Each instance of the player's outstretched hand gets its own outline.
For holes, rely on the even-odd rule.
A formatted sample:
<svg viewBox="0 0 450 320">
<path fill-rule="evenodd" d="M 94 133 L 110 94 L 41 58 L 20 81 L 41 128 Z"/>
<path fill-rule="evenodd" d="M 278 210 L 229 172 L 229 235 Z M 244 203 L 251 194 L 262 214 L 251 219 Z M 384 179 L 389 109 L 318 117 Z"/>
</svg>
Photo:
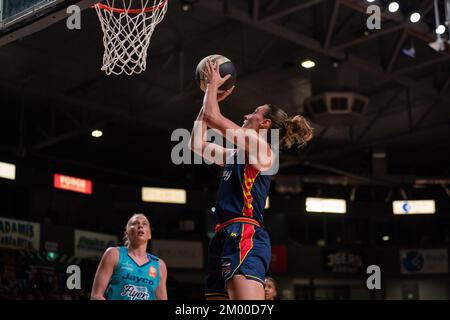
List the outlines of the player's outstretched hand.
<svg viewBox="0 0 450 320">
<path fill-rule="evenodd" d="M 227 75 L 223 77 L 220 76 L 219 68 L 219 64 L 217 63 L 214 64 L 211 60 L 208 60 L 206 64 L 206 69 L 205 67 L 204 73 L 205 79 L 208 86 L 212 86 L 215 90 L 221 87 L 231 76 L 230 74 Z"/>
</svg>

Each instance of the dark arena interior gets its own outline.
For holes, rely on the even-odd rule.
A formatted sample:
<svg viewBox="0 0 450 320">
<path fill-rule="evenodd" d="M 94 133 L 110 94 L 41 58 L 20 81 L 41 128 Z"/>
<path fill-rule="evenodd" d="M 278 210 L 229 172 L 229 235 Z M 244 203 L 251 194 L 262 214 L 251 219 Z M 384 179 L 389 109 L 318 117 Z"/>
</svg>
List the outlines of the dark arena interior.
<svg viewBox="0 0 450 320">
<path fill-rule="evenodd" d="M 214 234 L 216 197 L 223 170 L 218 166 L 194 162 L 198 157 L 188 149 L 183 162 L 174 161 L 193 125 L 205 97 L 194 77 L 198 62 L 208 55 L 219 54 L 231 59 L 237 71 L 235 91 L 219 105 L 223 115 L 241 126 L 244 116 L 259 106 L 270 103 L 281 107 L 290 115 L 300 114 L 309 119 L 315 135 L 306 146 L 280 152 L 278 173 L 273 177 L 264 214 L 264 227 L 270 235 L 271 259 L 267 274 L 276 279 L 278 300 L 450 300 L 449 248 L 450 208 L 450 0 L 399 0 L 397 11 L 391 1 L 341 0 L 168 0 L 166 17 L 155 27 L 145 58 L 147 66 L 140 74 L 107 75 L 102 68 L 104 35 L 93 0 L 0 0 L 0 300 L 90 300 L 95 273 L 105 249 L 122 244 L 125 225 L 133 213 L 144 213 L 150 222 L 152 234 L 147 250 L 165 261 L 168 269 L 167 290 L 169 300 L 203 300 L 208 244 Z M 76 264 L 81 270 L 81 289 L 67 288 L 67 267 Z M 382 278 L 375 288 L 368 285 L 370 276 L 379 272 Z M 80 12 L 67 10 L 73 4 Z M 132 5 L 142 9 L 141 0 Z"/>
</svg>

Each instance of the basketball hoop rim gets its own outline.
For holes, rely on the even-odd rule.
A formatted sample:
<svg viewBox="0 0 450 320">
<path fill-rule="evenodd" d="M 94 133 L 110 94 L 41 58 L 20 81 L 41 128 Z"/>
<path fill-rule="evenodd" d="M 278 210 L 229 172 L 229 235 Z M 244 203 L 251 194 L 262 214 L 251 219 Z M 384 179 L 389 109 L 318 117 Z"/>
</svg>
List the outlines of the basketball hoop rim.
<svg viewBox="0 0 450 320">
<path fill-rule="evenodd" d="M 100 9 L 110 11 L 117 13 L 124 13 L 137 14 L 150 12 L 158 10 L 164 7 L 168 2 L 168 0 L 163 0 L 159 5 L 141 9 L 124 9 L 111 7 L 101 3 L 100 2 L 94 5 L 95 6 L 96 6 Z"/>
</svg>

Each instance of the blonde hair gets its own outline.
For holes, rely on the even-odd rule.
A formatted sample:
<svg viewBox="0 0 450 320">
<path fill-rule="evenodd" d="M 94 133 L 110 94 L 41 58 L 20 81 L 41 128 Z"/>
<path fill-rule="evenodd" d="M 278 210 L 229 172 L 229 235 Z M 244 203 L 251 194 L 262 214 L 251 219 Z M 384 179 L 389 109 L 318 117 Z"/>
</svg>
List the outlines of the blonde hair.
<svg viewBox="0 0 450 320">
<path fill-rule="evenodd" d="M 123 239 L 124 246 L 126 246 L 126 248 L 129 244 L 129 240 L 127 232 L 127 230 L 130 226 L 132 222 L 133 219 L 139 216 L 141 216 L 148 220 L 149 221 L 145 214 L 141 213 L 136 213 L 131 216 L 126 225 L 125 228 Z"/>
<path fill-rule="evenodd" d="M 282 110 L 282 109 L 270 104 L 267 104 L 268 110 L 264 115 L 266 118 L 271 120 L 272 124 L 271 128 L 280 130 L 280 148 L 285 150 L 291 148 L 295 143 L 300 147 L 304 146 L 308 142 L 313 138 L 313 134 L 314 130 L 307 119 L 301 115 L 297 115 L 293 117 L 289 117 L 286 112 Z"/>
</svg>

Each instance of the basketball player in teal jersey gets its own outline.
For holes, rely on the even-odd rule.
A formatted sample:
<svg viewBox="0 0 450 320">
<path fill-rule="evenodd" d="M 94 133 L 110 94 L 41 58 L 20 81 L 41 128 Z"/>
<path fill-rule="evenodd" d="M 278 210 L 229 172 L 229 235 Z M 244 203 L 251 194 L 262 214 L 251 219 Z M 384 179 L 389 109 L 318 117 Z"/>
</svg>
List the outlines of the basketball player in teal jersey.
<svg viewBox="0 0 450 320">
<path fill-rule="evenodd" d="M 111 247 L 106 250 L 101 260 L 96 273 L 91 294 L 91 300 L 167 300 L 167 292 L 166 287 L 167 271 L 165 263 L 160 259 L 153 255 L 147 253 L 147 245 L 151 237 L 150 223 L 144 214 L 134 214 L 128 221 L 125 231 L 124 242 L 125 246 L 119 247 Z"/>
<path fill-rule="evenodd" d="M 301 116 L 290 117 L 280 108 L 268 104 L 260 106 L 251 114 L 245 115 L 242 127 L 223 116 L 220 111 L 218 103 L 229 95 L 233 88 L 218 95 L 218 90 L 230 76 L 221 77 L 218 63 L 214 66 L 212 61 L 208 61 L 203 74 L 207 86 L 202 108 L 194 125 L 190 143 L 190 148 L 208 160 L 224 167 L 223 176 L 220 183 L 215 209 L 215 216 L 217 223 L 214 236 L 211 240 L 208 250 L 205 293 L 207 299 L 264 300 L 265 296 L 264 286 L 266 273 L 270 264 L 271 248 L 269 236 L 263 225 L 265 203 L 270 186 L 271 176 L 269 170 L 274 162 L 273 148 L 261 129 L 278 129 L 280 140 L 273 142 L 283 149 L 287 149 L 296 144 L 301 146 L 313 138 L 313 130 L 306 119 Z M 231 141 L 237 149 L 225 148 L 206 140 L 206 130 L 208 126 Z M 237 161 L 244 153 L 245 163 Z M 261 153 L 251 151 L 255 145 Z M 229 137 L 230 130 L 233 136 Z"/>
</svg>

